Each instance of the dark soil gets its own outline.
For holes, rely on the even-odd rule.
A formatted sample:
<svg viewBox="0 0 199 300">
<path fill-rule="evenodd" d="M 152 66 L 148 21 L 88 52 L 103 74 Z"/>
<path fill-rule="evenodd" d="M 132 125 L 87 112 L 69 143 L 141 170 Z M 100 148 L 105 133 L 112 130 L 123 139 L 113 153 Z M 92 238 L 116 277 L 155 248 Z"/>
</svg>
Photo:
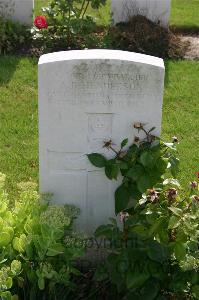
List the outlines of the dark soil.
<svg viewBox="0 0 199 300">
<path fill-rule="evenodd" d="M 110 29 L 110 33 L 112 37 L 112 43 L 114 48 L 146 54 L 164 58 L 175 58 L 173 59 L 183 58 L 185 53 L 188 46 L 188 42 L 183 42 L 178 36 L 168 29 L 164 28 L 142 16 L 135 16 L 127 23 L 121 23 L 114 27 Z"/>
</svg>

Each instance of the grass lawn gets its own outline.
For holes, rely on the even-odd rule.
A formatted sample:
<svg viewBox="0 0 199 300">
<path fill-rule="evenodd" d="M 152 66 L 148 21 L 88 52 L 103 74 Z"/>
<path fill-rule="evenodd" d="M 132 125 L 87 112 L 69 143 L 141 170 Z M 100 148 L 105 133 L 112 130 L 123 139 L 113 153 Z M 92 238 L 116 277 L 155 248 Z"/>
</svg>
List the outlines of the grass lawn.
<svg viewBox="0 0 199 300">
<path fill-rule="evenodd" d="M 24 181 L 32 179 L 37 181 L 38 177 L 38 130 L 37 126 L 38 122 L 37 113 L 37 59 L 9 57 L 0 57 L 0 171 L 6 173 L 8 176 L 7 186 L 9 191 L 14 192 L 13 188 L 17 182 Z M 199 107 L 198 103 L 199 83 L 198 72 L 199 74 L 199 62 L 180 61 L 176 62 L 169 61 L 167 64 L 167 73 L 165 85 L 165 91 L 163 117 L 163 129 L 162 136 L 169 140 L 174 135 L 178 136 L 181 141 L 179 148 L 179 155 L 181 159 L 181 168 L 180 177 L 184 183 L 194 178 L 194 172 L 199 171 L 199 154 L 198 150 L 199 140 L 199 136 L 198 132 L 199 126 Z"/>
<path fill-rule="evenodd" d="M 199 28 L 199 0 L 172 0 L 171 5 L 172 3 L 171 10 L 170 25 L 181 27 L 190 28 L 195 27 Z M 106 25 L 109 24 L 111 18 L 110 15 L 110 6 L 111 0 L 107 0 L 107 5 L 103 8 L 97 11 L 92 13 L 98 19 L 98 23 Z M 41 12 L 40 8 L 43 6 L 47 5 L 50 1 L 51 0 L 35 0 L 35 13 L 36 15 L 41 14 Z"/>
<path fill-rule="evenodd" d="M 196 26 L 199 30 L 199 0 L 172 0 L 172 7 L 171 12 L 170 25 L 173 25 L 178 27 L 191 28 L 196 28 Z"/>
<path fill-rule="evenodd" d="M 180 141 L 178 148 L 179 157 L 181 162 L 181 170 L 179 176 L 183 183 L 186 184 L 188 180 L 194 179 L 194 172 L 199 171 L 199 152 L 198 148 L 199 144 L 199 107 L 198 103 L 199 83 L 199 62 L 181 61 L 176 62 L 174 61 L 168 61 L 166 64 L 166 73 L 165 88 L 163 112 L 163 123 L 162 138 L 169 139 L 173 136 L 177 136 Z"/>
<path fill-rule="evenodd" d="M 37 64 L 36 60 L 30 59 L 22 59 L 14 57 L 0 57 L 0 171 L 8 174 L 8 180 L 7 184 L 8 190 L 12 191 L 14 183 L 25 180 L 36 179 L 38 175 L 38 158 L 37 113 Z"/>
</svg>

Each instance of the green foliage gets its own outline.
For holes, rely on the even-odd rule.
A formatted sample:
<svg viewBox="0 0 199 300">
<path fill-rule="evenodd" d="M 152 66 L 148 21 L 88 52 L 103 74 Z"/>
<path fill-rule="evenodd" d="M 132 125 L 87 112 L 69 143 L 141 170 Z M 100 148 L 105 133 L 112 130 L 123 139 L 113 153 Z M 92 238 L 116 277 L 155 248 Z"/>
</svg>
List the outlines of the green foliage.
<svg viewBox="0 0 199 300">
<path fill-rule="evenodd" d="M 70 281 L 73 273 L 78 274 L 78 270 L 74 268 L 72 260 L 82 255 L 84 251 L 82 245 L 76 249 L 67 244 L 67 240 L 73 235 L 72 228 L 73 220 L 79 215 L 79 210 L 72 206 L 58 206 L 50 205 L 39 197 L 38 193 L 33 190 L 33 186 L 29 183 L 20 185 L 21 190 L 18 198 L 15 202 L 14 206 L 11 206 L 7 195 L 3 190 L 5 176 L 0 173 L 0 229 L 1 233 L 0 238 L 0 295 L 2 299 L 9 299 L 17 293 L 20 299 L 37 299 L 42 297 L 42 291 L 45 290 L 45 294 L 50 300 L 56 293 L 56 288 L 64 286 L 70 289 L 74 288 L 74 284 Z"/>
<path fill-rule="evenodd" d="M 182 191 L 176 180 L 166 180 L 155 189 L 151 189 L 144 193 L 131 214 L 122 213 L 121 216 L 123 227 L 117 225 L 116 221 L 110 224 L 101 226 L 96 230 L 96 237 L 103 237 L 110 241 L 112 247 L 109 251 L 110 253 L 105 263 L 97 271 L 94 278 L 99 281 L 109 280 L 112 285 L 117 287 L 118 293 L 126 299 L 199 299 L 199 245 L 198 241 L 199 237 L 199 182 L 191 182 L 188 191 Z"/>
<path fill-rule="evenodd" d="M 124 210 L 130 211 L 135 206 L 136 202 L 147 189 L 152 187 L 158 183 L 163 182 L 164 178 L 163 174 L 169 171 L 175 176 L 178 169 L 178 160 L 173 153 L 176 149 L 175 143 L 165 143 L 151 135 L 153 128 L 147 132 L 141 123 L 138 123 L 134 125 L 137 129 L 145 132 L 146 138 L 141 142 L 137 137 L 134 143 L 127 148 L 128 139 L 123 140 L 119 151 L 115 150 L 112 145 L 112 141 L 105 142 L 104 146 L 114 152 L 115 156 L 110 159 L 106 159 L 103 155 L 96 153 L 89 154 L 88 157 L 89 161 L 96 167 L 103 168 L 104 166 L 106 175 L 110 180 L 117 179 L 120 173 L 123 178 L 122 183 L 115 192 L 115 212 L 117 214 Z"/>
<path fill-rule="evenodd" d="M 88 14 L 89 7 L 94 9 L 98 9 L 106 4 L 106 0 L 52 0 L 48 7 L 43 7 L 42 10 L 45 14 L 47 18 L 48 28 L 41 30 L 33 27 L 32 31 L 33 35 L 33 39 L 40 43 L 47 49 L 55 48 L 55 44 L 63 45 L 63 47 L 73 48 L 77 46 L 81 48 L 85 48 L 85 45 L 96 44 L 95 37 L 90 35 L 96 27 L 96 23 L 94 18 Z"/>
<path fill-rule="evenodd" d="M 89 160 L 95 167 L 102 168 L 106 166 L 106 160 L 104 156 L 100 154 L 96 153 L 93 153 L 88 155 Z"/>
<path fill-rule="evenodd" d="M 0 54 L 6 54 L 15 53 L 18 49 L 22 48 L 25 44 L 30 38 L 30 33 L 25 26 L 19 23 L 8 20 L 6 20 L 1 17 L 0 18 Z"/>
<path fill-rule="evenodd" d="M 165 143 L 151 136 L 152 129 L 147 132 L 142 123 L 136 123 L 133 127 L 145 132 L 146 138 L 141 141 L 137 136 L 132 146 L 127 147 L 127 139 L 121 143 L 121 148 L 118 152 L 114 149 L 111 140 L 104 145 L 115 153 L 115 157 L 110 160 L 106 159 L 105 172 L 107 164 L 113 164 L 118 165 L 119 171 L 123 178 L 122 184 L 117 189 L 115 193 L 116 214 L 120 213 L 120 219 L 123 226 L 118 226 L 117 220 L 112 219 L 110 224 L 100 226 L 95 233 L 96 238 L 102 238 L 107 240 L 111 246 L 108 252 L 108 257 L 95 273 L 95 277 L 97 281 L 105 282 L 116 288 L 121 299 L 159 300 L 164 299 L 199 299 L 199 242 L 199 180 L 189 183 L 189 189 L 183 191 L 178 181 L 171 175 L 175 176 L 178 168 L 178 161 L 172 152 L 176 150 L 174 143 Z M 118 178 L 112 175 L 107 177 L 113 179 Z M 95 164 L 94 155 L 90 161 Z M 178 139 L 174 138 L 175 143 Z"/>
</svg>

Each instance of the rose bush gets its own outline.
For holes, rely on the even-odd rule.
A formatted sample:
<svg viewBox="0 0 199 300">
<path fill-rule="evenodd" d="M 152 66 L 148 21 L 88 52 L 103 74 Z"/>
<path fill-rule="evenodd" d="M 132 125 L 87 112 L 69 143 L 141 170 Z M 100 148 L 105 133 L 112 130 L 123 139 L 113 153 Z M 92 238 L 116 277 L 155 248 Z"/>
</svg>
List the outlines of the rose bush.
<svg viewBox="0 0 199 300">
<path fill-rule="evenodd" d="M 42 10 L 45 16 L 39 16 L 35 18 L 34 26 L 32 29 L 32 33 L 36 46 L 41 45 L 45 50 L 56 49 L 56 44 L 59 49 L 63 46 L 64 49 L 71 48 L 84 48 L 86 44 L 92 44 L 93 38 L 94 40 L 93 45 L 96 45 L 95 37 L 96 36 L 92 35 L 96 26 L 95 19 L 88 14 L 88 8 L 98 9 L 101 6 L 106 4 L 106 0 L 68 0 L 64 1 L 60 0 L 51 0 L 51 1 L 48 7 L 43 7 Z"/>
<path fill-rule="evenodd" d="M 105 175 L 112 180 L 116 180 L 120 172 L 123 178 L 122 183 L 115 192 L 115 212 L 119 215 L 122 226 L 118 226 L 118 220 L 113 218 L 109 224 L 100 226 L 95 233 L 96 238 L 103 238 L 109 242 L 108 256 L 97 270 L 94 277 L 100 284 L 101 289 L 108 285 L 110 290 L 117 290 L 118 299 L 129 300 L 134 299 L 138 300 L 199 299 L 199 188 L 198 171 L 196 175 L 197 179 L 189 183 L 187 190 L 183 190 L 178 181 L 172 176 L 176 176 L 178 168 L 178 160 L 174 155 L 178 139 L 173 137 L 173 143 L 165 143 L 152 135 L 153 128 L 147 131 L 142 123 L 137 123 L 133 125 L 137 130 L 145 133 L 145 139 L 136 137 L 133 144 L 127 147 L 128 139 L 124 139 L 121 144 L 119 150 L 115 149 L 112 141 L 105 141 L 104 146 L 114 152 L 113 158 L 109 159 L 100 154 L 95 153 L 87 155 L 90 161 L 95 167 L 105 168 Z"/>
<path fill-rule="evenodd" d="M 152 188 L 155 184 L 163 182 L 163 175 L 170 172 L 174 177 L 178 170 L 178 166 L 179 160 L 173 155 L 176 150 L 176 142 L 170 143 L 166 143 L 155 137 L 152 133 L 154 129 L 153 127 L 148 131 L 146 131 L 143 124 L 138 122 L 133 125 L 139 132 L 143 132 L 146 136 L 143 141 L 139 137 L 135 137 L 134 142 L 127 149 L 128 139 L 124 139 L 121 144 L 119 151 L 114 148 L 111 140 L 104 142 L 104 147 L 112 151 L 115 155 L 111 159 L 107 159 L 102 154 L 94 153 L 88 155 L 88 158 L 92 164 L 96 167 L 104 168 L 106 176 L 111 180 L 117 180 L 120 173 L 123 178 L 122 184 L 117 189 L 115 192 L 115 212 L 117 214 L 124 210 L 132 211 L 134 207 L 141 196 L 148 188 Z"/>
<path fill-rule="evenodd" d="M 183 191 L 177 180 L 170 178 L 164 180 L 162 184 L 158 184 L 152 189 L 148 189 L 137 203 L 131 213 L 122 212 L 122 228 L 117 225 L 117 221 L 112 219 L 110 224 L 101 226 L 96 231 L 96 238 L 104 238 L 109 241 L 112 246 L 108 251 L 109 255 L 105 262 L 98 269 L 95 275 L 97 281 L 105 282 L 116 288 L 122 299 L 158 300 L 169 299 L 199 299 L 199 275 L 198 277 L 199 266 L 199 183 L 195 181 L 194 185 L 190 183 L 187 190 Z"/>
</svg>

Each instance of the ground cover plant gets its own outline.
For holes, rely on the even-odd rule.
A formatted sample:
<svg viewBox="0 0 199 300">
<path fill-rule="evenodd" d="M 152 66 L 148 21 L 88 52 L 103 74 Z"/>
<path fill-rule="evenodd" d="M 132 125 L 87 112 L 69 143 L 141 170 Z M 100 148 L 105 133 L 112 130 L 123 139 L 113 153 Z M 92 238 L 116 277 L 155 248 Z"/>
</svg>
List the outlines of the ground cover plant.
<svg viewBox="0 0 199 300">
<path fill-rule="evenodd" d="M 17 296 L 21 299 L 56 299 L 57 291 L 63 287 L 67 287 L 68 291 L 74 289 L 74 284 L 71 280 L 71 274 L 77 275 L 81 273 L 72 265 L 75 258 L 81 256 L 83 252 L 83 247 L 73 248 L 67 246 L 68 241 L 73 238 L 72 223 L 79 213 L 77 208 L 70 206 L 59 206 L 51 205 L 39 196 L 35 189 L 34 183 L 21 183 L 19 186 L 20 191 L 14 203 L 10 200 L 4 189 L 5 175 L 0 172 L 0 229 L 1 233 L 0 238 L 0 295 L 1 299 L 18 299 Z"/>
</svg>

